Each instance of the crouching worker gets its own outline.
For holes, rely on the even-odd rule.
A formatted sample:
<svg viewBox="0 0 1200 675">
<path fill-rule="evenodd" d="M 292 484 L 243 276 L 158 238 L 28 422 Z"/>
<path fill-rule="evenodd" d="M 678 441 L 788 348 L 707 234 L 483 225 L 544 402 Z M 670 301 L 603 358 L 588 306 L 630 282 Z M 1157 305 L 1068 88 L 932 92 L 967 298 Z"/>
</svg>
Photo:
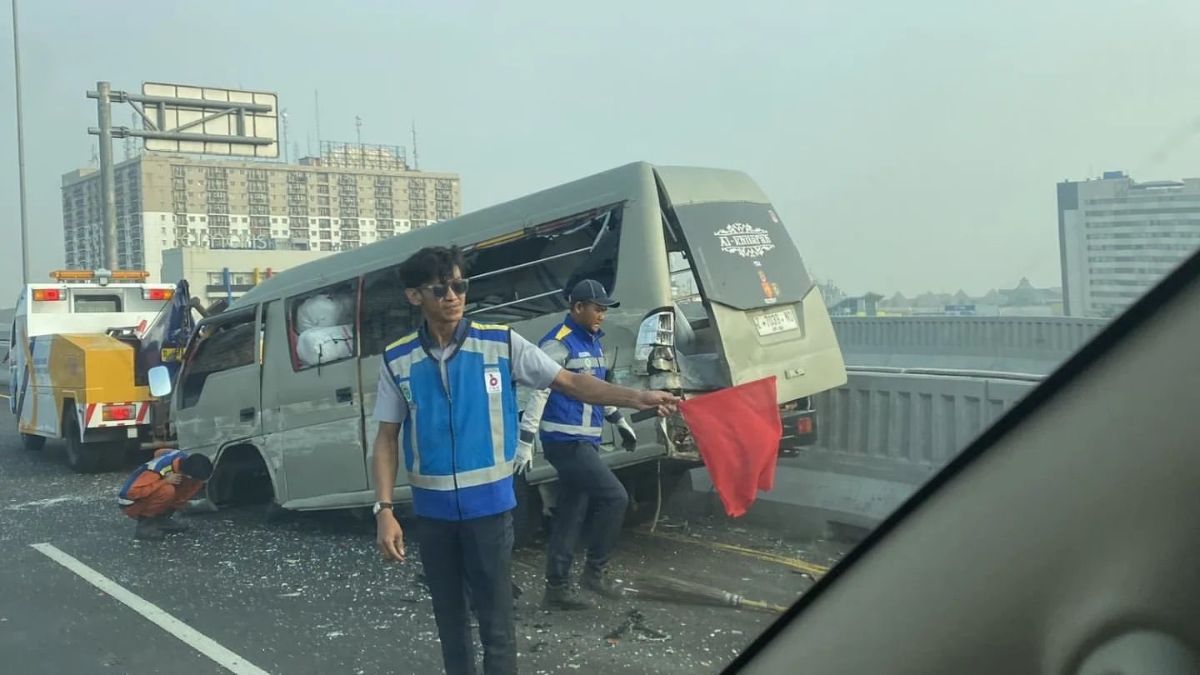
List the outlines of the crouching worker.
<svg viewBox="0 0 1200 675">
<path fill-rule="evenodd" d="M 187 525 L 173 519 L 175 512 L 197 493 L 213 472 L 212 464 L 206 456 L 167 449 L 159 449 L 151 461 L 141 465 L 133 471 L 118 494 L 118 502 L 124 514 L 136 520 L 135 539 L 160 539 L 170 532 L 179 532 L 188 529 Z"/>
</svg>

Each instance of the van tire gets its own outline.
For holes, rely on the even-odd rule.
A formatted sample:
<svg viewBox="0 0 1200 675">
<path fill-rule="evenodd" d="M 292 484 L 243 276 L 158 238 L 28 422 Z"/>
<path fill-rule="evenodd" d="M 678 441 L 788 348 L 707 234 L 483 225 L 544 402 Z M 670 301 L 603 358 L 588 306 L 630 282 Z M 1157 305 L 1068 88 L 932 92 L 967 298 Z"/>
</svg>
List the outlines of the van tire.
<svg viewBox="0 0 1200 675">
<path fill-rule="evenodd" d="M 22 447 L 31 452 L 41 451 L 44 447 L 46 442 L 46 438 L 38 435 L 21 433 Z"/>
</svg>

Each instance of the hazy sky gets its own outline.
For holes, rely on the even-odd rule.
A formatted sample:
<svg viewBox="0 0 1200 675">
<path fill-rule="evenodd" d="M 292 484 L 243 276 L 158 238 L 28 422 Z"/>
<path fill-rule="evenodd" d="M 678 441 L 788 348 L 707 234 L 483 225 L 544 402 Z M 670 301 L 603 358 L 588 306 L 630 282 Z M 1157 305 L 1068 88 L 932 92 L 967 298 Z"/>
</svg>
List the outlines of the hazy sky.
<svg viewBox="0 0 1200 675">
<path fill-rule="evenodd" d="M 1200 176 L 1200 1 L 1019 0 L 984 8 L 959 0 L 784 2 L 606 2 L 581 11 L 580 3 L 216 0 L 124 4 L 89 0 L 21 0 L 20 17 L 33 273 L 38 280 L 63 263 L 59 175 L 90 161 L 96 107 L 84 94 L 102 78 L 118 89 L 138 90 L 145 79 L 275 90 L 291 116 L 290 137 L 304 152 L 313 133 L 313 90 L 320 90 L 322 136 L 328 140 L 354 140 L 354 115 L 362 116 L 364 142 L 408 144 L 410 118 L 417 120 L 422 168 L 460 172 L 468 211 L 635 160 L 745 169 L 763 186 L 794 233 L 811 270 L 851 291 L 985 290 L 1014 284 L 1023 274 L 1041 286 L 1059 283 L 1054 182 L 1121 168 L 1143 179 Z M 19 222 L 9 16 L 6 2 L 0 20 L 1 203 L 0 306 L 9 306 L 20 281 Z M 117 124 L 128 124 L 129 108 L 113 108 Z"/>
</svg>

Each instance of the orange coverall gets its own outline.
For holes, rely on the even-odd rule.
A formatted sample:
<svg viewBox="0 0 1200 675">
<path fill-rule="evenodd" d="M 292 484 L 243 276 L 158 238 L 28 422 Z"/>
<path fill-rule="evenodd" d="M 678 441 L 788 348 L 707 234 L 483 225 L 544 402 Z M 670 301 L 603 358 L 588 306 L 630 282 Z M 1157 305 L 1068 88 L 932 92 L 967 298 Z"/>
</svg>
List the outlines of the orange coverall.
<svg viewBox="0 0 1200 675">
<path fill-rule="evenodd" d="M 123 507 L 122 511 L 128 516 L 135 519 L 155 517 L 171 510 L 179 509 L 200 490 L 204 482 L 184 476 L 181 483 L 176 486 L 166 481 L 160 473 L 139 467 L 140 474 L 136 477 L 126 493 L 128 499 L 133 500 L 133 504 Z M 182 457 L 172 460 L 172 470 L 179 474 Z M 154 456 L 156 459 L 173 450 L 163 448 L 157 451 Z"/>
</svg>

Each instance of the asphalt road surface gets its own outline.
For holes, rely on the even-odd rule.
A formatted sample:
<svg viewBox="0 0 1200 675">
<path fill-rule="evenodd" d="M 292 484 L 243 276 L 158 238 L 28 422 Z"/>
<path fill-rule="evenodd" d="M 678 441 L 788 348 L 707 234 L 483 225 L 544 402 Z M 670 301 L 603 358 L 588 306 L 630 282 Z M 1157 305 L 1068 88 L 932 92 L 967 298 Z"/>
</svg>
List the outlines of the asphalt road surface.
<svg viewBox="0 0 1200 675">
<path fill-rule="evenodd" d="M 63 464 L 61 442 L 34 454 L 22 448 L 5 404 L 0 414 L 0 671 L 18 673 L 350 673 L 441 673 L 439 644 L 413 541 L 408 544 L 410 563 L 388 565 L 375 552 L 373 520 L 350 511 L 299 514 L 268 525 L 263 507 L 246 507 L 184 518 L 193 529 L 160 542 L 133 541 L 133 522 L 118 513 L 114 495 L 127 472 L 77 476 Z M 567 613 L 541 611 L 543 549 L 531 546 L 516 551 L 515 580 L 524 592 L 516 601 L 519 660 L 522 673 L 699 673 L 719 671 L 773 620 L 771 614 L 635 599 L 614 600 L 588 611 Z M 720 516 L 660 521 L 657 534 L 627 528 L 614 564 L 614 577 L 628 579 L 641 572 L 672 574 L 776 604 L 787 605 L 812 582 L 772 555 L 828 566 L 841 548 L 828 542 L 783 542 L 767 531 L 736 526 Z"/>
</svg>

